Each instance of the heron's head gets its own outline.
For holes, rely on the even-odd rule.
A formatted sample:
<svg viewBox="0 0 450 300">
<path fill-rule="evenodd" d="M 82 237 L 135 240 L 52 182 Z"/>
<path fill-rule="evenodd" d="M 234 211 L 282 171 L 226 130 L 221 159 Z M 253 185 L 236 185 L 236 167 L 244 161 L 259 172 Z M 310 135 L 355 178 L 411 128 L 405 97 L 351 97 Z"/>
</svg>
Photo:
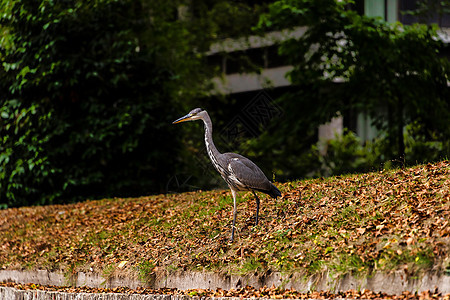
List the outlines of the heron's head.
<svg viewBox="0 0 450 300">
<path fill-rule="evenodd" d="M 196 108 L 192 110 L 191 110 L 188 114 L 176 120 L 171 124 L 174 124 L 189 121 L 193 121 L 202 119 L 204 114 L 206 113 L 206 111 L 200 108 Z"/>
</svg>

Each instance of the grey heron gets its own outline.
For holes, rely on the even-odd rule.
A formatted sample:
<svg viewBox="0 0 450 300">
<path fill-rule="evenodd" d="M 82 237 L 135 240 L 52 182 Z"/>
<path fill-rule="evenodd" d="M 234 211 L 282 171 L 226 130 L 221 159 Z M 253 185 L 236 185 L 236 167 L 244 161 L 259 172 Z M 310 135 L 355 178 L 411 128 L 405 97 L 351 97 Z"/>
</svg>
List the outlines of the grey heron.
<svg viewBox="0 0 450 300">
<path fill-rule="evenodd" d="M 238 191 L 252 191 L 256 199 L 256 214 L 255 221 L 257 226 L 258 220 L 260 201 L 255 191 L 263 192 L 274 198 L 281 196 L 281 194 L 277 187 L 270 182 L 258 166 L 244 156 L 234 153 L 220 153 L 215 146 L 212 137 L 212 123 L 207 111 L 200 108 L 195 108 L 186 115 L 174 121 L 172 124 L 188 121 L 203 120 L 205 128 L 205 142 L 208 155 L 211 160 L 214 167 L 220 174 L 230 188 L 233 198 L 233 219 L 231 237 L 232 242 L 234 238 L 237 210 L 236 209 L 236 196 Z"/>
</svg>

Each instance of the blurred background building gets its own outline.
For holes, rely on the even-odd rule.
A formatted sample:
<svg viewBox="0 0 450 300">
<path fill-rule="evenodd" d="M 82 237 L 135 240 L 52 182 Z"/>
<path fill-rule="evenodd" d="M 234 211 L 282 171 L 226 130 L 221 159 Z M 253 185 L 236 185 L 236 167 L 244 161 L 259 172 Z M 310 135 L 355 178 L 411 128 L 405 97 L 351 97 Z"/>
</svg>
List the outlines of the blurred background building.
<svg viewBox="0 0 450 300">
<path fill-rule="evenodd" d="M 293 68 L 277 54 L 278 43 L 289 38 L 301 37 L 305 32 L 307 28 L 301 27 L 295 30 L 271 32 L 263 36 L 253 36 L 235 39 L 229 38 L 213 45 L 208 53 L 208 62 L 220 68 L 223 76 L 214 78 L 215 88 L 211 94 L 221 93 L 238 100 L 247 101 L 254 98 L 265 89 L 270 89 L 270 97 L 275 98 L 293 88 L 285 75 Z M 360 14 L 364 14 L 370 17 L 379 17 L 388 22 L 400 22 L 406 25 L 417 23 L 436 24 L 440 27 L 439 36 L 445 43 L 445 48 L 441 49 L 441 53 L 450 59 L 450 14 L 442 11 L 432 5 L 425 7 L 423 13 L 419 16 L 415 16 L 406 12 L 419 9 L 419 1 L 415 0 L 357 0 L 354 5 L 348 8 L 355 10 Z M 318 129 L 318 141 L 326 141 L 334 138 L 336 134 L 342 134 L 344 127 L 354 131 L 363 141 L 371 140 L 377 136 L 377 129 L 372 125 L 372 121 L 369 116 L 363 113 L 355 113 L 351 111 L 343 112 L 340 117 L 334 118 L 329 123 L 321 125 Z M 245 67 L 248 63 L 261 68 L 258 72 L 248 72 Z M 242 65 L 242 56 L 247 58 Z M 337 84 L 340 80 L 335 80 Z"/>
</svg>

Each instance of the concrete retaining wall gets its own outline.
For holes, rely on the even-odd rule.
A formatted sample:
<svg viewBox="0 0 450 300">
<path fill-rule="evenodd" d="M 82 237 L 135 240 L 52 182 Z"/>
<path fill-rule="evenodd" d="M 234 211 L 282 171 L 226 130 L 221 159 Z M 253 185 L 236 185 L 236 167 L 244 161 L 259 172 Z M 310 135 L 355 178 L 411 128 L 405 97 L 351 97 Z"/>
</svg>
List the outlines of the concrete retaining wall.
<svg viewBox="0 0 450 300">
<path fill-rule="evenodd" d="M 209 297 L 203 297 L 193 296 L 195 297 L 172 295 L 145 295 L 131 294 L 109 293 L 100 294 L 82 293 L 49 292 L 34 290 L 18 290 L 14 288 L 6 287 L 0 287 L 0 300 L 257 300 L 262 298 L 256 298 L 219 297 L 215 298 Z M 347 298 L 337 298 L 331 299 L 328 300 L 347 300 Z"/>
<path fill-rule="evenodd" d="M 157 274 L 146 283 L 128 278 L 115 277 L 107 279 L 103 278 L 100 274 L 79 272 L 71 278 L 67 278 L 62 273 L 43 270 L 32 271 L 0 270 L 0 281 L 10 281 L 18 283 L 32 283 L 44 285 L 70 286 L 81 286 L 111 288 L 125 286 L 134 289 L 138 287 L 147 287 L 155 289 L 167 287 L 184 290 L 198 288 L 215 290 L 219 288 L 226 290 L 235 289 L 249 285 L 258 288 L 265 286 L 274 286 L 294 289 L 301 292 L 329 290 L 333 292 L 346 291 L 353 289 L 359 290 L 366 289 L 376 292 L 382 292 L 390 294 L 400 294 L 405 291 L 414 292 L 421 292 L 427 290 L 437 290 L 443 294 L 450 293 L 450 277 L 442 273 L 438 274 L 431 273 L 425 274 L 419 278 L 410 278 L 405 273 L 400 271 L 387 274 L 378 273 L 370 277 L 358 277 L 347 275 L 343 277 L 334 278 L 326 275 L 312 277 L 306 280 L 300 275 L 288 277 L 276 272 L 264 276 L 257 274 L 246 276 L 232 276 L 203 272 L 180 272 L 165 274 L 166 273 Z"/>
<path fill-rule="evenodd" d="M 0 287 L 0 300 L 186 300 L 191 298 L 184 296 L 158 295 L 145 295 L 131 294 L 109 293 L 99 294 L 101 293 L 75 293 L 57 292 L 34 290 L 19 290 L 9 287 Z"/>
</svg>

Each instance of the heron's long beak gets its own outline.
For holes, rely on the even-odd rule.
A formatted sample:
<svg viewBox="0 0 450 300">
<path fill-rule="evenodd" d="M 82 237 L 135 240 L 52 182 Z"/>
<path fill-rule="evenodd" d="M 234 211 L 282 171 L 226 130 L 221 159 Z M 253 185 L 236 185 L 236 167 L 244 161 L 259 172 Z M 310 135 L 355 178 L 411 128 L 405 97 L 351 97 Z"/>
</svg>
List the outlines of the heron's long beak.
<svg viewBox="0 0 450 300">
<path fill-rule="evenodd" d="M 191 115 L 189 114 L 186 115 L 174 121 L 173 122 L 172 124 L 180 123 L 182 122 L 189 121 L 191 117 Z"/>
</svg>

